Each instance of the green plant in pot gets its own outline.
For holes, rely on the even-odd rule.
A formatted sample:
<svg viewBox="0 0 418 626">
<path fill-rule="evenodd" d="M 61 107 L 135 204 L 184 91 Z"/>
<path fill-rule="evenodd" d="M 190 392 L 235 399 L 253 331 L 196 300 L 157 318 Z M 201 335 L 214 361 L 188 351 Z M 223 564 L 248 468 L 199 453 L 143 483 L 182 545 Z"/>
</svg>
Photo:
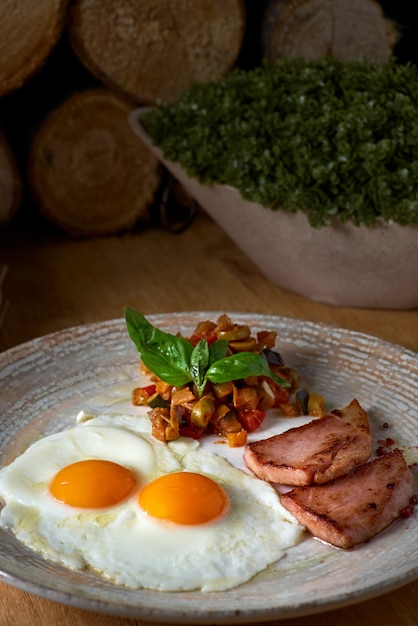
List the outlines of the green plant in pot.
<svg viewBox="0 0 418 626">
<path fill-rule="evenodd" d="M 196 84 L 173 104 L 158 103 L 154 109 L 131 118 L 143 138 L 208 212 L 274 282 L 310 298 L 338 305 L 401 308 L 418 307 L 418 72 L 414 64 L 399 65 L 394 58 L 382 65 L 363 61 L 341 62 L 331 57 L 316 60 L 286 59 L 247 71 L 235 70 L 216 83 Z"/>
</svg>

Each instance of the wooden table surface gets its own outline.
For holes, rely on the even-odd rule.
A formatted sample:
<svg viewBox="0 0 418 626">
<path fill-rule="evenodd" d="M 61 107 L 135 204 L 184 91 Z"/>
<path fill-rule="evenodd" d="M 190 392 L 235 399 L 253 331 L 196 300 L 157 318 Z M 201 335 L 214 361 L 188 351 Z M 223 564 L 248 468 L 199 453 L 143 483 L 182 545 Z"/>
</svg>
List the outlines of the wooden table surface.
<svg viewBox="0 0 418 626">
<path fill-rule="evenodd" d="M 32 229 L 14 225 L 0 228 L 0 263 L 7 263 L 9 270 L 3 289 L 11 304 L 0 332 L 0 351 L 42 335 L 76 325 L 122 317 L 124 305 L 129 305 L 146 314 L 161 312 L 204 310 L 256 312 L 324 322 L 374 335 L 418 352 L 418 310 L 398 311 L 338 308 L 312 302 L 281 289 L 268 281 L 216 225 L 203 215 L 199 215 L 190 228 L 181 234 L 172 234 L 158 227 L 142 227 L 133 232 L 119 236 L 86 240 L 74 240 L 41 223 Z M 418 580 L 387 594 L 352 606 L 315 615 L 276 622 L 280 626 L 322 626 L 324 621 L 335 626 L 416 626 L 418 622 Z M 117 626 L 149 623 L 138 620 L 99 614 L 54 603 L 1 583 L 0 624 L 14 626 L 51 625 Z"/>
</svg>

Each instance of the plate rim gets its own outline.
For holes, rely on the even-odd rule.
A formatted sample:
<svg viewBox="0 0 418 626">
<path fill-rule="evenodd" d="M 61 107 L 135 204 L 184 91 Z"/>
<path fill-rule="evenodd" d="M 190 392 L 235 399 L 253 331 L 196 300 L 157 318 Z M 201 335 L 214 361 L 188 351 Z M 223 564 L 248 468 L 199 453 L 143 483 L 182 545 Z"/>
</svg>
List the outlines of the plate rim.
<svg viewBox="0 0 418 626">
<path fill-rule="evenodd" d="M 334 323 L 310 320 L 301 317 L 268 313 L 264 313 L 260 311 L 220 311 L 216 309 L 193 310 L 145 313 L 145 317 L 155 324 L 161 319 L 163 320 L 168 317 L 178 318 L 195 315 L 200 317 L 218 315 L 224 313 L 233 318 L 238 317 L 256 317 L 262 319 L 279 320 L 284 323 L 299 324 L 342 332 L 350 336 L 368 339 L 392 349 L 397 349 L 411 357 L 418 358 L 418 352 L 399 343 L 388 340 L 368 332 L 347 328 Z M 0 372 L 2 365 L 1 361 L 3 356 L 12 355 L 16 352 L 28 347 L 32 344 L 42 343 L 67 333 L 77 333 L 86 330 L 121 324 L 125 323 L 123 316 L 98 321 L 76 324 L 26 340 L 4 350 L 0 351 Z"/>
</svg>

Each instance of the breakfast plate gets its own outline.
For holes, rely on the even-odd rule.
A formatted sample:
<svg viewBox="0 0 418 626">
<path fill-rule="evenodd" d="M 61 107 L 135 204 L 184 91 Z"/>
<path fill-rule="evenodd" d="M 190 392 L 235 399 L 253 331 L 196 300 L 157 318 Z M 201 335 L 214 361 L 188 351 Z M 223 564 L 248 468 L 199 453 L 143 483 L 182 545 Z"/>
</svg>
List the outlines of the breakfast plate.
<svg viewBox="0 0 418 626">
<path fill-rule="evenodd" d="M 226 591 L 159 592 L 144 589 L 134 590 L 114 584 L 87 570 L 71 570 L 44 559 L 19 542 L 8 532 L 0 530 L 0 580 L 30 593 L 68 605 L 111 614 L 164 622 L 210 623 L 253 622 L 307 615 L 348 605 L 388 592 L 418 578 L 416 543 L 418 513 L 417 508 L 409 518 L 398 520 L 369 542 L 349 551 L 339 550 L 307 536 L 281 559 L 242 585 Z M 0 420 L 0 467 L 8 464 L 38 438 L 73 426 L 80 411 L 89 414 L 135 412 L 130 401 L 132 389 L 138 385 L 138 353 L 128 335 L 124 319 L 75 327 L 33 340 L 0 354 L 1 415 Z M 389 437 L 401 449 L 412 470 L 417 491 L 418 434 L 418 354 L 368 335 L 323 324 L 269 315 L 230 312 L 230 317 L 239 324 L 248 324 L 252 330 L 273 330 L 278 332 L 277 346 L 287 365 L 294 367 L 301 373 L 303 386 L 314 389 L 325 397 L 327 409 L 342 408 L 355 397 L 368 413 L 374 438 L 373 451 Z M 217 318 L 221 312 L 208 311 L 151 315 L 147 318 L 157 327 L 172 333 L 191 334 L 198 321 Z"/>
</svg>

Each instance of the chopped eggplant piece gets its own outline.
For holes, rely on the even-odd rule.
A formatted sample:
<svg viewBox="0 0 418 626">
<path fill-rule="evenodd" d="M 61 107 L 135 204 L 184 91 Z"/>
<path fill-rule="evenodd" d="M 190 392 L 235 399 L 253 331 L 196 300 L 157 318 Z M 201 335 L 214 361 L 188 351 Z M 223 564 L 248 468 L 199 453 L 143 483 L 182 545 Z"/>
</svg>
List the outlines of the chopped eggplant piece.
<svg viewBox="0 0 418 626">
<path fill-rule="evenodd" d="M 284 366 L 285 363 L 283 357 L 277 351 L 269 349 L 270 348 L 266 348 L 262 350 L 262 352 L 265 356 L 269 364 L 273 365 Z"/>
</svg>

